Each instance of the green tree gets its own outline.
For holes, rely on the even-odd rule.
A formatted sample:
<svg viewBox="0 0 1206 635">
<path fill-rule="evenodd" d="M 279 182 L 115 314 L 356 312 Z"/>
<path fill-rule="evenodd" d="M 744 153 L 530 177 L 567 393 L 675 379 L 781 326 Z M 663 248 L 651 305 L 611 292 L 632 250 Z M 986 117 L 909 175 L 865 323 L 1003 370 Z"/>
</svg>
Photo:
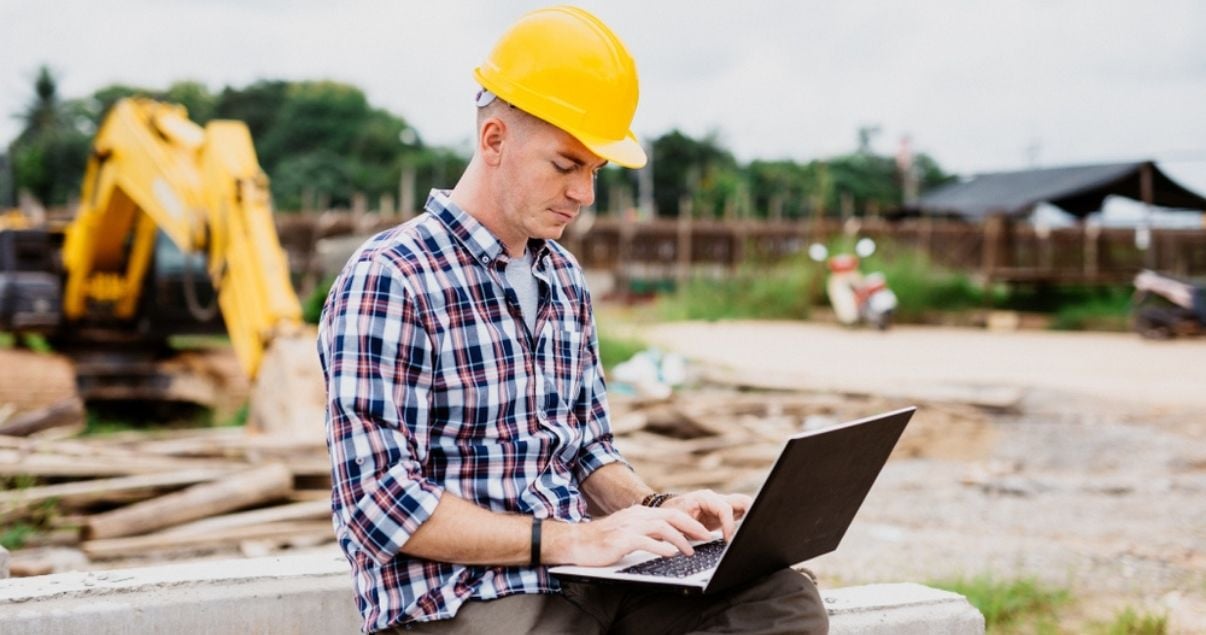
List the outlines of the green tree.
<svg viewBox="0 0 1206 635">
<path fill-rule="evenodd" d="M 777 208 L 783 218 L 797 218 L 806 215 L 810 209 L 809 197 L 817 188 L 817 181 L 814 170 L 810 171 L 808 167 L 791 160 L 778 160 L 774 161 L 754 160 L 746 168 L 746 173 L 750 186 L 752 204 L 756 213 L 770 215 Z"/>
<path fill-rule="evenodd" d="M 174 83 L 158 97 L 164 101 L 182 105 L 187 109 L 190 120 L 202 125 L 214 118 L 217 105 L 217 97 L 211 93 L 205 85 L 194 81 L 182 81 Z"/>
<path fill-rule="evenodd" d="M 216 98 L 215 118 L 240 120 L 244 122 L 249 128 L 252 138 L 256 143 L 260 161 L 263 166 L 268 158 L 263 156 L 262 141 L 272 127 L 276 123 L 289 88 L 289 82 L 274 80 L 261 80 L 242 88 L 225 87 Z M 269 157 L 275 161 L 280 157 Z"/>
<path fill-rule="evenodd" d="M 415 208 L 420 209 L 431 188 L 452 188 L 468 163 L 468 158 L 453 149 L 438 147 L 425 147 L 407 155 L 407 160 L 412 161 L 416 171 Z"/>
<path fill-rule="evenodd" d="M 406 121 L 384 110 L 372 108 L 362 90 L 346 84 L 323 81 L 287 84 L 281 94 L 273 84 L 253 85 L 257 100 L 236 99 L 234 93 L 224 93 L 218 109 L 224 116 L 229 105 L 240 103 L 262 117 L 261 122 L 266 125 L 258 136 L 253 132 L 262 165 L 273 179 L 273 192 L 278 205 L 286 209 L 300 207 L 303 188 L 307 189 L 337 205 L 349 205 L 353 193 L 362 192 L 373 198 L 396 191 L 405 154 L 423 155 L 417 141 L 408 142 Z M 429 162 L 430 158 L 415 156 L 415 163 Z M 268 111 L 274 102 L 277 109 L 269 116 Z M 444 163 L 434 161 L 433 166 L 442 167 Z"/>
<path fill-rule="evenodd" d="M 75 104 L 65 102 L 59 97 L 56 79 L 47 66 L 41 66 L 34 83 L 34 97 L 19 116 L 22 123 L 22 130 L 10 145 L 8 153 L 12 164 L 13 178 L 16 189 L 29 191 L 44 204 L 50 206 L 66 204 L 77 193 L 86 162 L 89 140 L 83 129 L 81 113 Z"/>
<path fill-rule="evenodd" d="M 83 110 L 90 121 L 92 130 L 98 129 L 111 108 L 121 99 L 129 97 L 139 97 L 156 98 L 156 91 L 146 88 L 120 84 L 111 84 L 94 91 L 90 98 L 81 101 Z"/>
<path fill-rule="evenodd" d="M 347 205 L 355 191 L 349 163 L 337 153 L 325 150 L 302 153 L 279 162 L 270 174 L 275 206 L 279 209 L 290 210 L 299 209 L 309 201 L 302 201 L 303 193 L 312 193 L 329 198 L 332 203 Z"/>
<path fill-rule="evenodd" d="M 678 216 L 680 198 L 685 195 L 692 197 L 697 207 L 696 213 L 705 213 L 722 205 L 726 197 L 733 194 L 740 180 L 735 159 L 730 152 L 721 145 L 716 134 L 711 134 L 702 139 L 695 139 L 676 129 L 658 138 L 652 143 L 655 206 L 660 216 Z"/>
<path fill-rule="evenodd" d="M 612 195 L 618 190 L 625 192 L 628 203 L 634 207 L 637 203 L 637 171 L 625 168 L 611 164 L 598 172 L 595 185 L 595 208 L 604 211 L 610 211 L 618 206 L 621 201 L 612 201 Z"/>
</svg>

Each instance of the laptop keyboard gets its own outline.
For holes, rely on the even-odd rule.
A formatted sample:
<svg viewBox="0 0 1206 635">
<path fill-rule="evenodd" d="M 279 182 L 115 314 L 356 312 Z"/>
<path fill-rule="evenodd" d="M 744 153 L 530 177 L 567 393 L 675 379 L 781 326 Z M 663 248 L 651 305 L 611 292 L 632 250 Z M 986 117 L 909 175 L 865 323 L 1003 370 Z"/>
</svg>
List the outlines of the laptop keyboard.
<svg viewBox="0 0 1206 635">
<path fill-rule="evenodd" d="M 689 557 L 681 554 L 672 556 L 656 558 L 619 570 L 618 573 L 651 575 L 668 577 L 685 578 L 710 568 L 716 565 L 725 549 L 726 543 L 722 538 L 714 541 L 694 546 L 695 553 Z"/>
</svg>

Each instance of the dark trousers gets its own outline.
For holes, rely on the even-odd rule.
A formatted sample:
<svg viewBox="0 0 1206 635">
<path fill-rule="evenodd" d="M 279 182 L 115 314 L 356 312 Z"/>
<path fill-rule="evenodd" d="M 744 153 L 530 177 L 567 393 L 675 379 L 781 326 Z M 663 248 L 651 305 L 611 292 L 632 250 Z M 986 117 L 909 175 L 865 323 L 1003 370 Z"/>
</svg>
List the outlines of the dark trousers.
<svg viewBox="0 0 1206 635">
<path fill-rule="evenodd" d="M 487 602 L 471 601 L 462 606 L 454 619 L 434 622 L 411 624 L 409 630 L 395 629 L 393 633 L 454 633 L 477 634 L 546 633 L 610 633 L 628 635 L 648 634 L 725 633 L 760 634 L 782 633 L 803 634 L 824 634 L 828 632 L 828 616 L 812 579 L 787 568 L 751 584 L 713 595 L 686 595 L 637 587 L 587 584 L 565 584 L 561 594 L 511 596 Z"/>
</svg>

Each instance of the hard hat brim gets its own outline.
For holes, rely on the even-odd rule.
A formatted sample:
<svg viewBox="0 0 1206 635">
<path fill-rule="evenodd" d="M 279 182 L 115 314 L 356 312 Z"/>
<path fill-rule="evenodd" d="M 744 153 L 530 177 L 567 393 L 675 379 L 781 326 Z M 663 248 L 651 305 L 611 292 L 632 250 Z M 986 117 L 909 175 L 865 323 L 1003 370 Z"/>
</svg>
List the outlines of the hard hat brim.
<svg viewBox="0 0 1206 635">
<path fill-rule="evenodd" d="M 566 130 L 592 152 L 603 159 L 626 168 L 637 169 L 645 166 L 647 162 L 647 155 L 643 148 L 632 132 L 628 132 L 624 139 L 616 140 L 591 137 L 591 135 L 579 134 Z"/>
</svg>

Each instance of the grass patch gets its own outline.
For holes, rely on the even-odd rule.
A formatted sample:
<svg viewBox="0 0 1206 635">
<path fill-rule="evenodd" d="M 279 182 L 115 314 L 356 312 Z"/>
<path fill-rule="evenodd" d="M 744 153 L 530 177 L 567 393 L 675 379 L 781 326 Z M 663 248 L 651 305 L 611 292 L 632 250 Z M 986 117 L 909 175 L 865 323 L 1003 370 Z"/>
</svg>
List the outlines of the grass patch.
<svg viewBox="0 0 1206 635">
<path fill-rule="evenodd" d="M 178 351 L 204 349 L 220 349 L 229 348 L 231 344 L 229 336 L 224 334 L 217 334 L 195 335 L 176 335 L 168 337 L 168 344 L 170 348 Z"/>
<path fill-rule="evenodd" d="M 605 370 L 609 371 L 616 365 L 630 359 L 637 353 L 647 348 L 646 344 L 636 339 L 619 337 L 607 333 L 603 331 L 599 331 L 598 341 L 600 358 Z"/>
<path fill-rule="evenodd" d="M 0 530 L 0 546 L 8 550 L 22 549 L 32 538 L 41 533 L 47 532 L 61 515 L 58 498 L 52 498 L 35 503 L 6 506 L 5 513 L 11 518 Z M 0 478 L 0 491 L 12 491 L 28 489 L 38 484 L 36 478 L 27 474 L 18 474 L 10 477 Z"/>
<path fill-rule="evenodd" d="M 22 336 L 23 343 L 26 348 L 34 352 L 45 354 L 52 353 L 53 349 L 45 337 L 39 334 L 27 333 Z"/>
<path fill-rule="evenodd" d="M 1104 286 L 1062 285 L 1039 284 L 1035 285 L 1015 285 L 998 305 L 1002 308 L 1019 311 L 1045 313 L 1052 316 L 1050 328 L 1057 330 L 1092 330 L 1125 331 L 1129 329 L 1130 323 L 1132 288 L 1127 285 Z"/>
<path fill-rule="evenodd" d="M 39 334 L 33 333 L 16 334 L 9 332 L 0 332 L 0 349 L 10 349 L 20 347 L 25 348 L 37 353 L 47 354 L 53 352 L 53 348 L 45 337 Z"/>
<path fill-rule="evenodd" d="M 331 287 L 335 280 L 334 276 L 321 281 L 309 295 L 302 301 L 302 316 L 304 321 L 309 324 L 318 324 L 326 299 Z"/>
<path fill-rule="evenodd" d="M 1127 607 L 1122 611 L 1117 613 L 1112 622 L 1101 626 L 1099 632 L 1105 635 L 1166 635 L 1168 631 L 1168 617 L 1163 614 L 1157 614 L 1144 611 L 1138 611 L 1131 607 Z"/>
<path fill-rule="evenodd" d="M 229 419 L 218 420 L 213 409 L 195 404 L 180 402 L 131 401 L 89 403 L 85 416 L 85 425 L 81 436 L 102 436 L 132 431 L 194 429 L 242 424 L 247 416 L 236 411 Z"/>
<path fill-rule="evenodd" d="M 0 533 L 0 547 L 10 551 L 21 549 L 33 535 L 37 533 L 37 529 L 32 525 L 22 522 L 16 522 L 5 527 Z"/>
<path fill-rule="evenodd" d="M 663 319 L 672 320 L 771 319 L 804 319 L 809 316 L 812 305 L 819 300 L 823 290 L 821 266 L 808 260 L 806 254 L 802 253 L 770 266 L 746 263 L 734 275 L 722 278 L 694 278 L 675 292 L 661 295 L 658 299 L 658 309 Z"/>
<path fill-rule="evenodd" d="M 1131 295 L 1123 288 L 1104 288 L 1082 300 L 1062 305 L 1056 310 L 1051 328 L 1059 330 L 1096 330 L 1125 331 L 1129 329 L 1131 309 Z"/>
<path fill-rule="evenodd" d="M 862 273 L 882 272 L 899 301 L 892 322 L 919 323 L 931 321 L 937 313 L 959 313 L 977 309 L 992 308 L 1050 314 L 1052 329 L 1124 331 L 1130 329 L 1131 287 L 1127 285 L 1104 287 L 1069 285 L 994 285 L 987 287 L 974 281 L 969 275 L 940 266 L 918 249 L 883 241 L 875 253 L 861 262 Z M 718 279 L 697 277 L 676 292 L 665 292 L 657 299 L 660 316 L 667 320 L 783 319 L 807 319 L 811 306 L 829 304 L 824 285 L 829 272 L 825 265 L 810 261 L 802 252 L 769 267 L 746 262 L 734 275 Z M 853 253 L 853 240 L 838 236 L 828 244 L 829 254 Z"/>
<path fill-rule="evenodd" d="M 112 417 L 89 410 L 85 416 L 85 426 L 80 436 L 102 436 L 135 430 L 142 430 L 147 427 L 128 419 Z"/>
<path fill-rule="evenodd" d="M 249 417 L 249 403 L 244 403 L 230 416 L 222 420 L 213 422 L 215 427 L 242 427 L 246 425 Z"/>
<path fill-rule="evenodd" d="M 662 317 L 669 320 L 772 319 L 807 319 L 813 305 L 829 303 L 824 286 L 828 273 L 826 264 L 811 262 L 806 253 L 801 252 L 769 267 L 746 263 L 735 275 L 722 279 L 694 279 L 677 293 L 664 295 L 658 299 Z M 927 313 L 939 311 L 961 311 L 981 307 L 1000 300 L 1005 291 L 995 288 L 987 291 L 963 274 L 940 267 L 918 250 L 889 244 L 881 245 L 878 252 L 863 261 L 861 269 L 865 274 L 876 271 L 882 272 L 899 301 L 893 321 L 910 323 L 923 322 Z M 830 243 L 830 254 L 852 252 L 847 239 L 839 238 Z"/>
<path fill-rule="evenodd" d="M 962 579 L 932 582 L 928 585 L 962 594 L 985 616 L 986 626 L 989 632 L 1010 632 L 1013 627 L 1026 627 L 1028 632 L 1055 632 L 1055 611 L 1069 601 L 1070 595 L 1067 589 L 1046 586 L 1033 579 L 997 580 L 987 575 L 970 579 Z"/>
<path fill-rule="evenodd" d="M 957 312 L 982 307 L 997 301 L 1005 292 L 1001 289 L 985 290 L 982 286 L 975 284 L 967 275 L 946 269 L 934 263 L 921 251 L 889 244 L 881 246 L 880 250 L 862 263 L 863 273 L 879 271 L 885 275 L 889 288 L 897 295 L 898 305 L 892 321 L 906 323 L 924 322 L 927 313 L 940 311 Z"/>
</svg>

